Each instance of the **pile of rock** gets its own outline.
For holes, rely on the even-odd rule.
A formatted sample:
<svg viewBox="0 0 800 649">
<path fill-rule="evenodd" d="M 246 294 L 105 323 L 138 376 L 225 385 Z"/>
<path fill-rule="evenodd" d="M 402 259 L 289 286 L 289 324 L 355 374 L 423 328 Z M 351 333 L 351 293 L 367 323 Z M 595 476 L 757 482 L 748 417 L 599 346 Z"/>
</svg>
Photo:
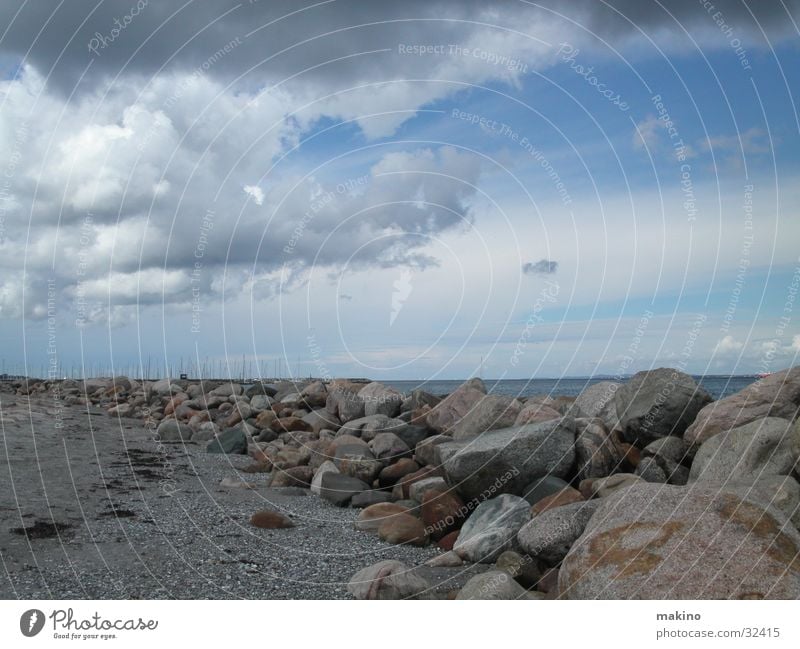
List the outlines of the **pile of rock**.
<svg viewBox="0 0 800 649">
<path fill-rule="evenodd" d="M 459 599 L 618 598 L 800 598 L 800 426 L 800 367 L 773 374 L 739 393 L 716 402 L 688 375 L 667 368 L 640 373 L 624 384 L 606 382 L 592 386 L 576 399 L 533 397 L 524 401 L 486 395 L 479 380 L 469 381 L 438 404 L 424 404 L 413 410 L 412 421 L 425 424 L 433 434 L 417 443 L 412 460 L 421 468 L 403 477 L 389 493 L 391 501 L 365 507 L 355 526 L 390 543 L 437 543 L 443 552 L 420 567 L 389 560 L 365 568 L 352 578 L 349 589 L 354 598 L 433 598 L 436 584 L 425 578 L 425 570 L 483 563 L 487 568 L 451 595 Z"/>
<path fill-rule="evenodd" d="M 451 596 L 459 598 L 800 598 L 800 423 L 800 366 L 765 377 L 739 393 L 715 402 L 690 376 L 669 368 L 642 372 L 623 384 L 601 381 L 574 398 L 540 395 L 522 399 L 489 394 L 481 379 L 471 379 L 443 398 L 418 390 L 406 396 L 383 384 L 346 381 L 242 385 L 234 383 L 146 382 L 117 379 L 57 384 L 61 398 L 93 403 L 115 416 L 141 416 L 165 443 L 203 443 L 208 452 L 248 454 L 253 461 L 242 471 L 265 473 L 272 488 L 308 489 L 335 506 L 360 508 L 355 527 L 390 544 L 437 545 L 442 552 L 422 567 L 387 560 L 364 568 L 350 581 L 349 592 L 358 599 L 432 597 L 436 585 L 426 578 L 426 570 L 460 570 L 469 563 L 481 572 Z M 278 529 L 294 524 L 276 512 L 254 514 L 254 526 Z M 26 383 L 25 390 L 46 391 L 53 385 Z"/>
</svg>

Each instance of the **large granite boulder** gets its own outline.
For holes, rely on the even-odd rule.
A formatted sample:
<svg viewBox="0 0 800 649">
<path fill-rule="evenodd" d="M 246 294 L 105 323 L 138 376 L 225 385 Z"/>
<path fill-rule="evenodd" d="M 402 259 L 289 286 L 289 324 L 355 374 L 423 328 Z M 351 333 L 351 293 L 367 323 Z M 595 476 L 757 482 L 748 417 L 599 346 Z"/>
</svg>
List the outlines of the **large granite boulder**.
<svg viewBox="0 0 800 649">
<path fill-rule="evenodd" d="M 575 461 L 575 422 L 570 418 L 566 418 L 485 433 L 473 439 L 437 445 L 434 452 L 443 465 L 448 483 L 467 501 L 480 502 L 501 493 L 522 494 L 525 488 L 537 478 L 547 475 L 565 478 L 571 471 Z"/>
<path fill-rule="evenodd" d="M 439 433 L 450 433 L 455 425 L 479 402 L 486 396 L 486 388 L 481 379 L 473 378 L 463 384 L 433 408 L 427 415 L 426 420 L 428 427 Z"/>
<path fill-rule="evenodd" d="M 403 400 L 403 395 L 398 391 L 379 382 L 373 382 L 368 384 L 359 391 L 358 395 L 364 402 L 366 416 L 381 414 L 394 418 L 399 414 Z"/>
<path fill-rule="evenodd" d="M 337 431 L 340 427 L 340 423 L 338 419 L 335 415 L 331 415 L 325 408 L 319 408 L 302 417 L 302 421 L 307 425 L 311 432 L 318 433 L 325 430 Z"/>
<path fill-rule="evenodd" d="M 487 395 L 475 403 L 470 409 L 451 429 L 453 438 L 457 440 L 473 437 L 486 431 L 500 429 L 514 426 L 518 415 L 522 409 L 522 403 L 511 397 L 499 395 Z"/>
<path fill-rule="evenodd" d="M 562 414 L 549 405 L 537 401 L 531 402 L 529 400 L 519 412 L 513 424 L 517 426 L 542 422 L 561 418 Z"/>
<path fill-rule="evenodd" d="M 356 478 L 331 471 L 328 471 L 323 474 L 320 484 L 320 496 L 324 499 L 333 504 L 342 507 L 347 506 L 354 495 L 369 490 L 370 486 L 364 482 Z"/>
<path fill-rule="evenodd" d="M 195 432 L 186 424 L 179 422 L 175 419 L 170 418 L 161 421 L 157 429 L 157 434 L 160 441 L 164 443 L 177 443 L 190 441 Z"/>
<path fill-rule="evenodd" d="M 221 433 L 207 445 L 206 450 L 209 453 L 234 454 L 246 454 L 248 445 L 247 437 L 244 431 L 240 428 L 231 428 Z"/>
<path fill-rule="evenodd" d="M 411 450 L 407 444 L 396 435 L 392 433 L 381 433 L 368 443 L 376 458 L 390 463 L 395 462 L 399 459 L 411 455 Z"/>
<path fill-rule="evenodd" d="M 618 422 L 615 399 L 615 394 L 622 384 L 611 381 L 601 381 L 585 388 L 576 399 L 574 405 L 576 417 L 589 418 L 598 418 L 602 420 L 605 427 L 609 430 L 613 430 Z"/>
<path fill-rule="evenodd" d="M 575 420 L 577 429 L 576 444 L 576 452 L 577 472 L 579 479 L 597 478 L 607 476 L 618 470 L 623 458 L 621 451 L 604 425 L 600 418 L 588 419 L 580 418 Z"/>
<path fill-rule="evenodd" d="M 336 448 L 333 461 L 341 473 L 361 480 L 371 485 L 373 481 L 378 476 L 383 467 L 382 463 L 376 459 L 370 449 L 362 447 L 359 445 L 341 445 Z"/>
<path fill-rule="evenodd" d="M 302 389 L 300 395 L 302 398 L 302 402 L 308 407 L 312 409 L 322 408 L 326 405 L 328 392 L 325 384 L 321 381 L 314 381 Z"/>
<path fill-rule="evenodd" d="M 357 394 L 363 385 L 346 382 L 333 382 L 329 387 L 325 405 L 326 409 L 330 414 L 335 415 L 344 424 L 365 416 L 365 405 L 364 400 Z"/>
<path fill-rule="evenodd" d="M 795 427 L 789 420 L 775 417 L 766 417 L 716 435 L 702 444 L 696 454 L 691 467 L 690 480 L 695 480 L 723 483 L 729 480 L 757 482 L 763 475 L 788 475 L 794 472 L 800 477 L 800 456 L 797 451 L 800 446 L 800 428 Z"/>
<path fill-rule="evenodd" d="M 800 366 L 777 372 L 759 380 L 737 393 L 705 406 L 685 432 L 684 439 L 692 446 L 696 448 L 715 435 L 738 427 L 764 417 L 776 417 L 791 420 L 797 419 L 800 406 Z"/>
<path fill-rule="evenodd" d="M 591 501 L 577 502 L 549 509 L 533 517 L 531 521 L 521 528 L 517 537 L 519 545 L 529 556 L 543 560 L 551 564 L 557 564 L 566 556 L 572 546 L 582 533 L 601 501 L 596 499 Z"/>
<path fill-rule="evenodd" d="M 491 500 L 482 502 L 466 520 L 452 549 L 460 558 L 476 563 L 491 563 L 505 550 L 514 549 L 517 533 L 530 519 L 530 506 L 524 499 L 510 494 L 503 494 Z"/>
<path fill-rule="evenodd" d="M 562 598 L 577 599 L 796 599 L 800 598 L 800 535 L 780 513 L 740 493 L 722 490 L 716 485 L 694 484 L 685 487 L 640 483 L 602 500 L 584 533 L 574 544 L 564 560 L 559 573 L 559 590 Z"/>
<path fill-rule="evenodd" d="M 614 398 L 620 429 L 625 440 L 642 448 L 654 440 L 671 435 L 682 436 L 702 408 L 711 402 L 711 397 L 706 390 L 699 386 L 691 376 L 674 369 L 663 368 L 638 373 L 615 392 Z"/>
</svg>

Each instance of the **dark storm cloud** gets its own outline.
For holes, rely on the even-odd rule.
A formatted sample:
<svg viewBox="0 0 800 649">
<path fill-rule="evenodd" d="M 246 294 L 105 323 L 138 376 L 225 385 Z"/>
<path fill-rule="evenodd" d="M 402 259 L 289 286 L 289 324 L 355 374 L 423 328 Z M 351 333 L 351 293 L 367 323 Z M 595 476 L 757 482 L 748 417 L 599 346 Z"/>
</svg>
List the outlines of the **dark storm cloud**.
<svg viewBox="0 0 800 649">
<path fill-rule="evenodd" d="M 515 1 L 441 0 L 407 0 L 401 3 L 375 2 L 371 0 L 341 0 L 303 4 L 287 0 L 201 2 L 197 0 L 121 0 L 113 2 L 39 0 L 23 3 L 7 1 L 0 4 L 0 24 L 9 26 L 0 42 L 0 52 L 13 59 L 24 58 L 48 77 L 49 84 L 70 90 L 83 74 L 86 82 L 128 74 L 155 75 L 160 69 L 195 68 L 227 44 L 236 42 L 235 51 L 215 62 L 213 74 L 232 80 L 256 66 L 240 83 L 245 86 L 278 80 L 314 66 L 320 66 L 302 76 L 326 84 L 390 77 L 426 70 L 423 62 L 403 61 L 402 67 L 380 56 L 357 56 L 363 52 L 391 48 L 401 42 L 448 43 L 487 28 L 468 21 L 487 22 L 535 34 L 542 19 L 593 40 L 592 33 L 602 38 L 637 35 L 639 30 L 681 33 L 682 29 L 720 32 L 712 16 L 718 12 L 726 25 L 731 25 L 742 39 L 760 40 L 762 28 L 771 39 L 792 33 L 789 13 L 798 21 L 798 0 L 782 2 L 744 2 L 740 0 L 715 0 L 711 12 L 696 0 L 651 1 L 629 0 L 524 3 Z M 585 31 L 578 30 L 559 14 L 577 22 Z"/>
<path fill-rule="evenodd" d="M 524 274 L 552 274 L 556 272 L 558 268 L 558 262 L 546 259 L 542 259 L 536 262 L 528 262 L 522 265 L 522 270 Z"/>
</svg>

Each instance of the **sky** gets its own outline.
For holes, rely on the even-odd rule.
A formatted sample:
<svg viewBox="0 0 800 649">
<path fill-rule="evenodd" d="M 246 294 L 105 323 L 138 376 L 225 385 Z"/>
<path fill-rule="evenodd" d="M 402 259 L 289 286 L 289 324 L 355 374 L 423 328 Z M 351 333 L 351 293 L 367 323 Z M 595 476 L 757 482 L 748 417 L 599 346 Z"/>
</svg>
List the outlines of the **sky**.
<svg viewBox="0 0 800 649">
<path fill-rule="evenodd" d="M 800 2 L 731 0 L 419 1 L 380 3 L 355 0 L 304 1 L 9 1 L 0 6 L 0 350 L 3 373 L 32 375 L 197 373 L 405 379 L 513 378 L 620 375 L 665 365 L 696 374 L 763 373 L 795 365 L 800 351 L 800 116 Z"/>
</svg>

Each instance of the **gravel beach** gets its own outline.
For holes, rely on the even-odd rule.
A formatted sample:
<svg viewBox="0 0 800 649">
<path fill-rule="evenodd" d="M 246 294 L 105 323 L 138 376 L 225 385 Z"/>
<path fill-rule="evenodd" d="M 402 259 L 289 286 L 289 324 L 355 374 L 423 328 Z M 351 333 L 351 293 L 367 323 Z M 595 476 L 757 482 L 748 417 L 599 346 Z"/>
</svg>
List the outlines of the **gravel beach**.
<svg viewBox="0 0 800 649">
<path fill-rule="evenodd" d="M 263 487 L 265 474 L 240 474 L 238 470 L 251 461 L 245 456 L 212 455 L 195 444 L 160 444 L 139 421 L 109 417 L 104 411 L 84 406 L 54 405 L 53 400 L 3 394 L 2 399 L 2 459 L 0 463 L 0 493 L 4 494 L 0 516 L 0 598 L 106 599 L 165 598 L 200 599 L 238 598 L 259 599 L 349 599 L 345 584 L 359 569 L 389 557 L 415 566 L 442 552 L 433 546 L 422 548 L 391 545 L 352 528 L 359 510 L 335 507 L 299 488 L 273 489 Z M 443 597 L 486 567 L 421 569 L 435 585 L 429 597 Z M 277 509 L 292 517 L 296 528 L 263 531 L 248 524 L 252 512 L 265 507 Z M 242 479 L 256 486 L 252 489 L 224 488 L 219 483 L 225 478 Z"/>
</svg>

